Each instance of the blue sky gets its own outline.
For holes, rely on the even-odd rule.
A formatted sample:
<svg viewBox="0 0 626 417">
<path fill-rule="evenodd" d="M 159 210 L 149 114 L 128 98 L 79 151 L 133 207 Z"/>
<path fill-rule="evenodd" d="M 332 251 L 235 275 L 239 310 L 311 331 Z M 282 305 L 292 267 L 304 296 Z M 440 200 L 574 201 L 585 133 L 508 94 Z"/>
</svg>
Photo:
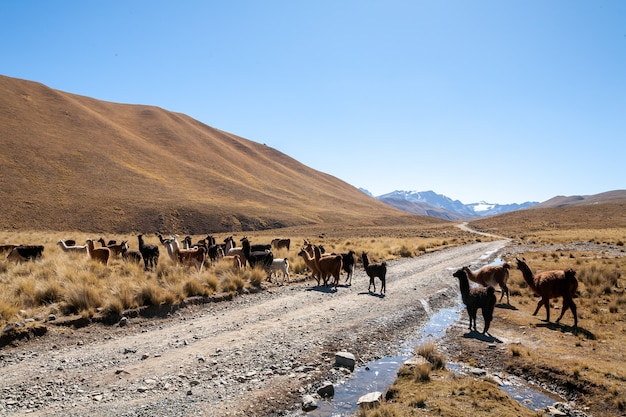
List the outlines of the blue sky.
<svg viewBox="0 0 626 417">
<path fill-rule="evenodd" d="M 52 88 L 113 102 L 153 105 L 189 115 L 206 124 L 270 146 L 312 167 L 379 195 L 396 190 L 434 191 L 469 204 L 483 199 L 492 203 L 543 201 L 557 195 L 592 194 L 626 187 L 626 1 L 527 0 L 519 1 L 324 0 L 204 1 L 56 1 L 3 0 L 0 4 L 0 74 L 40 82 Z"/>
</svg>

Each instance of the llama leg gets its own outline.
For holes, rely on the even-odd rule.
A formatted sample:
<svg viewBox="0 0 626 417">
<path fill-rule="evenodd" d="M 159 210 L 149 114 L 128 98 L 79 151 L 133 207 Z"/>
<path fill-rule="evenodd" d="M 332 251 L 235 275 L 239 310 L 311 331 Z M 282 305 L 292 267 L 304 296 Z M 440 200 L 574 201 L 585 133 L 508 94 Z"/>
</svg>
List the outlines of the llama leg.
<svg viewBox="0 0 626 417">
<path fill-rule="evenodd" d="M 484 311 L 486 310 L 484 308 L 483 311 L 484 327 L 483 334 L 485 334 L 487 333 L 490 326 L 490 324 L 493 318 L 493 314 L 488 311 Z"/>
<path fill-rule="evenodd" d="M 565 297 L 563 297 L 563 299 L 561 313 L 556 321 L 558 323 L 564 315 L 566 311 L 570 308 L 570 304 L 567 298 Z"/>
<path fill-rule="evenodd" d="M 476 331 L 476 322 L 477 310 L 476 308 L 472 308 L 469 313 L 470 317 L 470 330 L 472 330 Z"/>
<path fill-rule="evenodd" d="M 501 303 L 504 296 L 506 293 L 507 299 L 507 304 L 510 304 L 509 293 L 508 285 L 507 287 L 504 283 L 501 287 L 501 296 L 499 302 L 500 303 Z"/>
<path fill-rule="evenodd" d="M 381 294 L 385 293 L 386 291 L 386 279 L 383 277 L 381 280 L 381 286 L 382 286 L 381 290 Z"/>
<path fill-rule="evenodd" d="M 536 308 L 533 314 L 533 316 L 537 315 L 538 312 L 540 308 L 543 304 L 544 300 L 543 299 L 543 297 L 538 303 Z"/>
</svg>

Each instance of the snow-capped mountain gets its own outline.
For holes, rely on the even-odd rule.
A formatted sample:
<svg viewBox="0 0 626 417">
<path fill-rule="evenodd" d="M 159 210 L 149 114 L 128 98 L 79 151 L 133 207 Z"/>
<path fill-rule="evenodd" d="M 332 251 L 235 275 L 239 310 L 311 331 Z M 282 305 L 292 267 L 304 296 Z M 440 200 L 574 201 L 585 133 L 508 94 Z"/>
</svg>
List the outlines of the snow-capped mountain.
<svg viewBox="0 0 626 417">
<path fill-rule="evenodd" d="M 379 200 L 397 208 L 411 213 L 443 218 L 450 220 L 461 220 L 500 214 L 529 207 L 539 203 L 535 202 L 527 202 L 520 204 L 500 204 L 488 203 L 483 201 L 469 204 L 464 204 L 458 200 L 453 200 L 446 196 L 430 191 L 402 191 L 398 190 L 375 197 Z M 365 189 L 363 191 L 371 195 Z"/>
</svg>

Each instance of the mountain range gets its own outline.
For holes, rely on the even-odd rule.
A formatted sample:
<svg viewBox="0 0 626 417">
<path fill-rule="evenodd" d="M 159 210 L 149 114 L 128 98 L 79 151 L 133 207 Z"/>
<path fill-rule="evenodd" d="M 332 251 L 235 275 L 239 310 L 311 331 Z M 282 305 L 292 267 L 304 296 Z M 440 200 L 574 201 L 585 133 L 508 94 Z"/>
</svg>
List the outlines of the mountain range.
<svg viewBox="0 0 626 417">
<path fill-rule="evenodd" d="M 410 213 L 441 218 L 448 220 L 468 220 L 505 213 L 531 207 L 539 203 L 537 202 L 527 202 L 520 204 L 506 204 L 488 203 L 483 201 L 469 204 L 465 204 L 458 200 L 454 200 L 446 196 L 430 191 L 403 191 L 398 190 L 375 197 L 377 199 L 389 205 Z M 371 195 L 368 191 L 362 189 L 366 194 Z"/>
</svg>

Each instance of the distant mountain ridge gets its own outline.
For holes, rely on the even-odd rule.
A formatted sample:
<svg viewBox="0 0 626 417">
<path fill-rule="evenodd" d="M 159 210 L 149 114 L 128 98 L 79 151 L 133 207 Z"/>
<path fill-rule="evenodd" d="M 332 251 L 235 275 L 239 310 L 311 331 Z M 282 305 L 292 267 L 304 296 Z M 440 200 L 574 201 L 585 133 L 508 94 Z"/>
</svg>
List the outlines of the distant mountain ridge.
<svg viewBox="0 0 626 417">
<path fill-rule="evenodd" d="M 464 204 L 458 200 L 454 200 L 444 195 L 438 194 L 433 191 L 407 191 L 397 190 L 392 192 L 375 197 L 379 200 L 401 210 L 416 214 L 425 215 L 450 220 L 464 220 L 473 219 L 505 213 L 531 207 L 539 203 L 537 202 L 531 202 L 507 204 L 488 203 L 483 201 L 469 204 Z"/>
</svg>

